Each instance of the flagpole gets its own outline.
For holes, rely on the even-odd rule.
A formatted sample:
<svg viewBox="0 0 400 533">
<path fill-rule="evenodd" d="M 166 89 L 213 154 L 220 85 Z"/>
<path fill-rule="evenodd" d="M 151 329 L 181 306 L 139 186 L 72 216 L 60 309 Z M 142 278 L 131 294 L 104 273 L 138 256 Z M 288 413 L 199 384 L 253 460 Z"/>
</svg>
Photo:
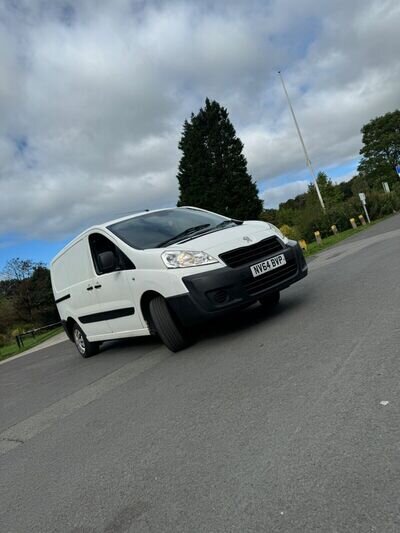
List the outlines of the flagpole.
<svg viewBox="0 0 400 533">
<path fill-rule="evenodd" d="M 307 166 L 310 172 L 313 181 L 315 185 L 318 197 L 323 211 L 325 211 L 325 206 L 318 184 L 314 170 L 310 160 L 308 154 L 297 120 L 289 97 L 282 75 L 280 71 L 277 72 L 280 78 L 282 85 L 295 125 L 305 156 Z"/>
</svg>

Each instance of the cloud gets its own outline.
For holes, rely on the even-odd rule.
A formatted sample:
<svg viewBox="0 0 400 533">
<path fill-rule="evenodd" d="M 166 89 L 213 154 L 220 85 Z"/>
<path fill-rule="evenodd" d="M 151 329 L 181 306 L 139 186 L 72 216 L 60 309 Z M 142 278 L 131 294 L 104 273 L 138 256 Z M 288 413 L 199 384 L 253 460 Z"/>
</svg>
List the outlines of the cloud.
<svg viewBox="0 0 400 533">
<path fill-rule="evenodd" d="M 175 204 L 178 193 L 176 174 L 180 154 L 177 148 L 183 121 L 199 109 L 207 95 L 226 106 L 245 148 L 249 169 L 259 184 L 268 207 L 302 191 L 304 158 L 276 71 L 282 69 L 311 158 L 317 170 L 352 162 L 360 151 L 360 127 L 372 117 L 399 107 L 400 81 L 400 41 L 398 37 L 400 6 L 395 0 L 379 1 L 332 2 L 312 0 L 296 3 L 290 0 L 213 2 L 118 1 L 100 4 L 91 0 L 67 2 L 21 1 L 4 3 L 0 10 L 0 234 L 17 234 L 25 238 L 62 238 L 92 223 L 134 210 Z M 276 186 L 277 179 L 292 183 Z"/>
</svg>

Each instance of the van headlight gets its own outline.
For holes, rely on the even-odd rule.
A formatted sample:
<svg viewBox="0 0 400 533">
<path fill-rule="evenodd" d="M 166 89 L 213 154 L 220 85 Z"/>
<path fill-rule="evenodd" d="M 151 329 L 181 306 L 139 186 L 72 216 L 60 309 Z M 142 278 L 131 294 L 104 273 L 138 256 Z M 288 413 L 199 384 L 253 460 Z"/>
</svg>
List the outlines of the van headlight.
<svg viewBox="0 0 400 533">
<path fill-rule="evenodd" d="M 161 254 L 162 259 L 167 268 L 183 268 L 211 264 L 219 262 L 207 253 L 200 251 L 185 251 L 177 250 L 175 251 L 166 251 Z"/>
<path fill-rule="evenodd" d="M 283 234 L 279 228 L 274 225 L 270 223 L 266 223 L 270 229 L 276 233 L 286 245 L 288 242 L 288 238 Z"/>
</svg>

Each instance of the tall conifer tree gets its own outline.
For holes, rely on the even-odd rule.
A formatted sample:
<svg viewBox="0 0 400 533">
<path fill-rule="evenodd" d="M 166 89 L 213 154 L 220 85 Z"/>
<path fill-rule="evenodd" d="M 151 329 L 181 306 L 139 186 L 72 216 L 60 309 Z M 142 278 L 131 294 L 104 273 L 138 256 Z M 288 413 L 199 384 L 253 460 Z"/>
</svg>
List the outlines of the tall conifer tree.
<svg viewBox="0 0 400 533">
<path fill-rule="evenodd" d="M 247 161 L 243 154 L 243 144 L 237 136 L 226 109 L 215 101 L 211 101 L 207 98 L 204 106 L 196 116 L 192 113 L 190 122 L 185 121 L 179 147 L 183 153 L 179 164 L 178 175 L 180 194 L 178 205 L 191 205 L 214 211 L 229 217 L 241 219 L 257 219 L 262 210 L 262 202 L 258 195 L 257 187 L 247 170 Z"/>
</svg>

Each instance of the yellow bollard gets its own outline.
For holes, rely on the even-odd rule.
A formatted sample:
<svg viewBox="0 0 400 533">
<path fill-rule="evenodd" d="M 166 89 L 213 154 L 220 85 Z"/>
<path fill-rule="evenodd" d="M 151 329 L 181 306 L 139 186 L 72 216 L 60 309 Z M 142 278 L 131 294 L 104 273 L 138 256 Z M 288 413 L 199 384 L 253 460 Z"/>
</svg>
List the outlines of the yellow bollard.
<svg viewBox="0 0 400 533">
<path fill-rule="evenodd" d="M 303 239 L 302 239 L 298 241 L 300 246 L 302 250 L 307 251 L 308 249 L 306 241 Z"/>
<path fill-rule="evenodd" d="M 332 225 L 331 228 L 332 231 L 334 235 L 337 235 L 339 232 L 336 225 Z"/>
<path fill-rule="evenodd" d="M 366 222 L 364 217 L 361 213 L 358 217 L 362 225 L 366 225 Z"/>
<path fill-rule="evenodd" d="M 317 232 L 314 232 L 315 238 L 318 245 L 321 245 L 322 244 L 322 240 L 321 235 L 319 231 L 315 231 Z"/>
<path fill-rule="evenodd" d="M 357 229 L 357 225 L 355 220 L 356 219 L 352 218 L 350 220 L 351 225 L 353 229 Z"/>
</svg>

